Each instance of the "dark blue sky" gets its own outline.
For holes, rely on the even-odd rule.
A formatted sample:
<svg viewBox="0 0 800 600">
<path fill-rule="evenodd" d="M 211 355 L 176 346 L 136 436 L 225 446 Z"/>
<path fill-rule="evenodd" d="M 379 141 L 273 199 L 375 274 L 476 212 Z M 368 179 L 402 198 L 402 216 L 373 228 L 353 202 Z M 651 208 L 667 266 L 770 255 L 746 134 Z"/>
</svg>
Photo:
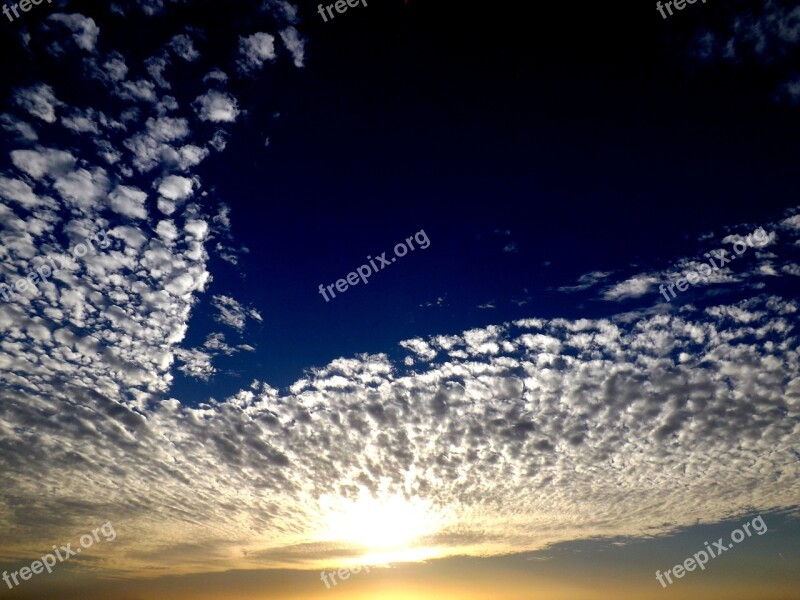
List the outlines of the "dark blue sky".
<svg viewBox="0 0 800 600">
<path fill-rule="evenodd" d="M 669 30 L 648 7 L 625 3 L 538 7 L 534 21 L 510 5 L 495 9 L 453 3 L 395 2 L 354 10 L 327 24 L 308 18 L 315 36 L 307 49 L 310 66 L 300 72 L 278 69 L 238 90 L 245 104 L 260 107 L 239 124 L 227 152 L 203 164 L 200 173 L 214 184 L 214 195 L 231 206 L 235 241 L 251 249 L 236 268 L 216 271 L 212 292 L 226 290 L 260 310 L 265 322 L 247 331 L 246 341 L 260 350 L 252 360 L 236 355 L 227 367 L 248 379 L 259 377 L 281 387 L 297 380 L 303 369 L 356 353 L 385 351 L 403 339 L 420 334 L 447 333 L 528 316 L 604 316 L 618 308 L 555 291 L 589 271 L 617 271 L 635 264 L 666 267 L 677 257 L 697 253 L 696 237 L 725 225 L 764 221 L 788 206 L 784 191 L 792 185 L 798 125 L 790 107 L 773 101 L 774 80 L 762 70 L 711 68 L 693 55 L 688 36 L 714 16 L 686 13 Z M 316 293 L 320 283 L 330 284 L 422 228 L 432 243 L 328 304 Z M 240 383 L 220 373 L 213 379 L 220 393 L 234 391 Z M 193 330 L 198 341 L 205 335 L 203 327 Z M 442 298 L 441 306 L 423 307 Z"/>
</svg>

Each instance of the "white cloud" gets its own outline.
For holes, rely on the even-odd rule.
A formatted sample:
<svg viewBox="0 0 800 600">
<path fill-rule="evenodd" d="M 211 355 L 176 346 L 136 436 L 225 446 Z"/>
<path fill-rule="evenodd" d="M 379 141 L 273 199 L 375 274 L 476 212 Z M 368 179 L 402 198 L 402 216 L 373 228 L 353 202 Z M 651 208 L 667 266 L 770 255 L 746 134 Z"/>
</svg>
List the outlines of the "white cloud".
<svg viewBox="0 0 800 600">
<path fill-rule="evenodd" d="M 162 116 L 158 118 L 149 118 L 146 122 L 146 130 L 128 138 L 123 143 L 134 155 L 133 162 L 134 166 L 145 173 L 161 163 L 180 165 L 182 169 L 191 165 L 191 158 L 197 158 L 202 159 L 205 155 L 201 152 L 195 153 L 194 157 L 189 153 L 185 156 L 167 144 L 167 142 L 175 142 L 183 139 L 190 134 L 187 119 Z"/>
<path fill-rule="evenodd" d="M 111 80 L 116 81 L 120 81 L 124 80 L 128 72 L 128 68 L 122 55 L 118 52 L 114 51 L 109 54 L 109 57 L 103 65 L 105 71 Z"/>
<path fill-rule="evenodd" d="M 73 170 L 76 164 L 76 160 L 71 153 L 51 148 L 40 148 L 33 150 L 15 150 L 10 153 L 13 165 L 33 178 L 38 180 L 47 177 L 53 178 L 65 175 Z"/>
<path fill-rule="evenodd" d="M 214 319 L 241 332 L 245 327 L 247 316 L 260 322 L 262 319 L 261 315 L 253 309 L 247 309 L 231 297 L 223 295 L 215 295 L 212 301 L 212 305 L 218 312 Z"/>
<path fill-rule="evenodd" d="M 69 539 L 69 522 L 59 526 L 34 516 L 76 505 L 103 512 L 127 538 L 119 552 L 98 557 L 102 567 L 143 573 L 157 566 L 169 573 L 318 565 L 330 490 L 350 490 L 378 498 L 397 494 L 419 499 L 431 522 L 421 545 L 442 548 L 445 555 L 481 556 L 539 549 L 557 542 L 601 536 L 653 537 L 693 524 L 713 522 L 742 512 L 794 507 L 800 490 L 800 464 L 792 452 L 800 440 L 794 424 L 800 416 L 800 363 L 797 353 L 796 302 L 772 298 L 722 307 L 694 320 L 673 316 L 651 316 L 625 328 L 605 320 L 540 320 L 530 323 L 545 333 L 532 333 L 523 323 L 473 330 L 447 340 L 447 357 L 409 373 L 382 354 L 343 358 L 310 372 L 283 394 L 267 386 L 246 387 L 227 399 L 189 407 L 171 398 L 133 411 L 113 402 L 103 377 L 82 381 L 94 394 L 70 381 L 38 393 L 35 407 L 3 391 L 1 423 L 8 439 L 5 496 L 24 501 L 31 511 L 6 511 L 9 526 L 26 526 L 26 540 L 7 544 L 6 551 L 25 555 L 57 538 Z M 29 335 L 20 327 L 26 346 L 50 347 L 53 354 L 68 351 L 97 369 L 116 360 L 89 339 L 62 328 L 49 335 Z M 233 351 L 222 335 L 212 333 L 200 349 L 174 349 L 180 371 L 203 380 L 214 374 L 213 355 Z M 221 527 L 228 542 L 248 552 L 223 553 L 203 561 L 175 550 L 200 538 L 207 545 Z M 95 450 L 79 462 L 69 459 L 85 443 L 86 425 L 79 416 L 91 410 Z M 353 550 L 346 540 L 325 541 L 324 562 L 346 560 Z M 421 338 L 404 345 L 429 356 L 439 341 Z M 126 503 L 109 502 L 109 493 L 154 509 L 132 516 Z M 141 377 L 136 366 L 119 362 L 115 365 L 126 382 Z M 22 361 L 13 360 L 2 373 L 28 381 Z M 133 316 L 120 311 L 110 316 L 124 329 Z M 53 492 L 41 495 L 33 479 L 51 482 Z M 171 356 L 154 357 L 162 370 L 172 366 Z M 308 543 L 286 560 L 299 535 Z M 778 335 L 787 342 L 765 349 L 768 340 Z M 59 427 L 47 427 L 49 415 L 60 415 Z M 81 407 L 61 400 L 81 396 Z M 323 460 L 329 469 L 308 469 Z M 486 353 L 487 343 L 504 350 Z M 43 432 L 34 438 L 23 433 L 32 430 Z M 196 517 L 186 524 L 187 511 Z"/>
<path fill-rule="evenodd" d="M 185 177 L 172 175 L 163 179 L 159 185 L 158 189 L 158 193 L 170 200 L 177 201 L 184 200 L 190 197 L 193 192 L 193 181 Z"/>
<path fill-rule="evenodd" d="M 205 221 L 198 219 L 188 220 L 184 228 L 185 230 L 190 236 L 199 241 L 203 241 L 206 237 L 209 231 L 208 225 Z"/>
<path fill-rule="evenodd" d="M 615 301 L 641 297 L 652 292 L 658 285 L 660 280 L 656 277 L 651 275 L 638 275 L 621 282 L 613 285 L 603 292 L 603 297 L 607 300 Z"/>
<path fill-rule="evenodd" d="M 77 45 L 82 49 L 90 52 L 94 51 L 99 33 L 99 29 L 94 20 L 79 14 L 72 14 L 56 13 L 49 16 L 47 20 L 63 24 L 72 32 L 72 36 Z"/>
<path fill-rule="evenodd" d="M 28 209 L 36 208 L 45 202 L 38 197 L 27 183 L 16 179 L 10 179 L 0 175 L 0 197 L 15 202 Z"/>
<path fill-rule="evenodd" d="M 161 87 L 167 89 L 171 87 L 170 83 L 164 78 L 164 72 L 170 63 L 166 55 L 148 58 L 145 62 L 148 73 L 155 83 Z"/>
<path fill-rule="evenodd" d="M 136 81 L 123 81 L 115 90 L 116 94 L 121 98 L 128 100 L 133 100 L 156 104 L 158 97 L 156 93 L 154 82 L 146 80 L 138 80 Z"/>
<path fill-rule="evenodd" d="M 14 133 L 22 140 L 30 142 L 34 142 L 38 140 L 38 135 L 33 127 L 28 123 L 18 119 L 6 113 L 0 116 L 0 124 L 6 131 Z"/>
<path fill-rule="evenodd" d="M 186 170 L 197 165 L 201 162 L 208 156 L 209 152 L 208 148 L 202 148 L 192 144 L 188 144 L 178 148 L 178 153 L 177 162 L 181 170 Z"/>
<path fill-rule="evenodd" d="M 246 37 L 240 37 L 239 44 L 239 51 L 240 57 L 237 63 L 239 69 L 243 72 L 253 71 L 262 68 L 264 63 L 269 60 L 274 60 L 276 56 L 274 44 L 275 40 L 274 36 L 264 32 L 260 32 Z"/>
<path fill-rule="evenodd" d="M 234 122 L 240 113 L 237 100 L 229 94 L 215 90 L 210 90 L 205 94 L 198 97 L 193 104 L 196 111 L 200 119 L 204 121 L 221 122 Z"/>
<path fill-rule="evenodd" d="M 76 133 L 89 133 L 98 134 L 100 130 L 95 118 L 94 110 L 90 109 L 84 112 L 76 110 L 69 116 L 63 116 L 60 123 L 66 128 Z"/>
<path fill-rule="evenodd" d="M 299 68 L 304 66 L 305 41 L 294 27 L 288 27 L 280 32 L 281 39 L 286 47 L 292 54 L 294 65 Z"/>
<path fill-rule="evenodd" d="M 196 349 L 186 349 L 180 348 L 175 351 L 176 358 L 183 364 L 177 368 L 186 375 L 195 378 L 206 381 L 217 371 L 211 364 L 212 354 Z"/>
<path fill-rule="evenodd" d="M 56 121 L 55 108 L 62 105 L 56 98 L 52 88 L 48 85 L 40 83 L 33 86 L 15 91 L 14 98 L 15 103 L 32 115 L 48 123 L 52 123 Z"/>
<path fill-rule="evenodd" d="M 169 44 L 175 54 L 188 62 L 193 62 L 200 58 L 200 53 L 196 50 L 190 37 L 184 34 L 180 34 L 173 37 Z"/>
<path fill-rule="evenodd" d="M 61 177 L 57 177 L 53 187 L 57 190 L 69 206 L 85 211 L 96 210 L 108 191 L 109 183 L 108 178 L 104 169 L 97 167 L 90 171 L 86 169 L 79 169 Z"/>
<path fill-rule="evenodd" d="M 118 185 L 109 196 L 109 203 L 111 208 L 117 213 L 130 218 L 144 219 L 148 216 L 144 204 L 147 198 L 147 194 L 143 191 L 137 188 L 123 185 Z"/>
<path fill-rule="evenodd" d="M 227 133 L 221 130 L 217 130 L 208 144 L 217 151 L 220 152 L 226 148 L 227 144 Z"/>
<path fill-rule="evenodd" d="M 558 291 L 569 293 L 573 292 L 582 291 L 590 288 L 607 279 L 614 272 L 606 271 L 595 271 L 580 276 L 576 285 L 559 287 Z"/>
<path fill-rule="evenodd" d="M 215 69 L 206 74 L 203 79 L 204 84 L 210 81 L 214 81 L 224 83 L 228 80 L 228 75 L 224 72 L 218 69 Z"/>
</svg>

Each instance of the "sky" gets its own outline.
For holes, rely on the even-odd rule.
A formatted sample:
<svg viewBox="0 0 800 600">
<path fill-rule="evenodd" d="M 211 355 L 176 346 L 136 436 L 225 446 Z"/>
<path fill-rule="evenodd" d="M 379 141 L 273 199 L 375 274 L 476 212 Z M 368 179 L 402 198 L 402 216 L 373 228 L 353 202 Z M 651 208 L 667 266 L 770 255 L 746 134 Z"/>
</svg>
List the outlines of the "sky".
<svg viewBox="0 0 800 600">
<path fill-rule="evenodd" d="M 322 599 L 599 600 L 607 598 L 800 599 L 800 365 L 797 293 L 800 289 L 800 204 L 795 196 L 800 115 L 800 7 L 785 0 L 694 2 L 663 16 L 655 3 L 462 4 L 445 0 L 371 0 L 327 6 L 276 0 L 132 0 L 101 2 L 47 1 L 3 11 L 0 47 L 0 429 L 0 598 L 110 600 Z M 695 568 L 716 542 L 728 548 Z"/>
</svg>

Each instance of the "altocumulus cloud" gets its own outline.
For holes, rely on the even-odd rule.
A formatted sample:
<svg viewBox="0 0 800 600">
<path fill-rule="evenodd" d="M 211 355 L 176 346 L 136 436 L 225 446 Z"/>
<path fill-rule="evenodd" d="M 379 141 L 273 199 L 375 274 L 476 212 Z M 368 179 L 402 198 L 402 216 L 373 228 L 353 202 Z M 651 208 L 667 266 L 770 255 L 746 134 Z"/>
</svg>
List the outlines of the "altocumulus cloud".
<svg viewBox="0 0 800 600">
<path fill-rule="evenodd" d="M 121 540 L 94 557 L 95 564 L 124 575 L 314 564 L 319 556 L 350 558 L 354 549 L 343 542 L 320 542 L 325 496 L 356 499 L 361 492 L 419 498 L 436 518 L 434 528 L 416 543 L 449 554 L 480 555 L 537 549 L 554 542 L 600 535 L 652 536 L 699 521 L 715 521 L 744 511 L 798 506 L 800 463 L 797 458 L 800 383 L 796 301 L 766 294 L 740 302 L 621 320 L 532 319 L 401 343 L 407 354 L 396 363 L 383 354 L 341 358 L 308 373 L 283 393 L 259 381 L 226 399 L 192 407 L 168 396 L 174 369 L 202 379 L 214 373 L 214 355 L 233 351 L 220 334 L 209 336 L 201 348 L 183 348 L 193 306 L 211 283 L 207 246 L 213 238 L 210 223 L 226 225 L 228 214 L 203 205 L 195 193 L 203 182 L 192 171 L 210 147 L 223 151 L 224 129 L 203 140 L 196 132 L 206 119 L 222 125 L 235 121 L 239 103 L 231 94 L 172 93 L 173 53 L 181 60 L 194 58 L 186 44 L 167 40 L 141 63 L 105 47 L 100 34 L 81 65 L 108 89 L 126 107 L 110 115 L 91 107 L 68 107 L 45 82 L 14 91 L 14 113 L 2 119 L 23 154 L 0 177 L 4 281 L 25 274 L 34 258 L 52 256 L 103 229 L 113 246 L 67 265 L 49 281 L 0 305 L 0 454 L 5 483 L 0 488 L 0 518 L 5 526 L 4 556 L 22 561 L 93 523 L 113 521 Z M 260 315 L 222 292 L 213 297 L 221 322 L 238 330 Z M 247 71 L 276 59 L 272 42 L 262 34 L 239 47 Z M 65 148 L 37 145 L 39 130 L 56 140 L 47 127 L 77 141 L 81 131 L 94 131 L 95 155 L 77 142 Z M 797 248 L 799 218 L 787 214 L 779 231 L 785 246 Z M 115 10 L 160 14 L 163 0 L 115 4 Z M 579 285 L 613 285 L 607 273 L 594 274 Z M 775 263 L 778 274 L 797 277 L 797 264 Z M 282 39 L 299 62 L 294 34 Z M 97 65 L 115 64 L 112 77 Z"/>
<path fill-rule="evenodd" d="M 320 499 L 330 494 L 355 499 L 360 489 L 375 495 L 394 493 L 423 499 L 438 517 L 438 527 L 418 543 L 446 553 L 487 554 L 535 549 L 552 542 L 594 536 L 651 536 L 698 521 L 715 521 L 752 508 L 763 510 L 797 505 L 800 465 L 795 456 L 800 399 L 795 302 L 768 297 L 685 316 L 655 316 L 623 328 L 607 320 L 527 320 L 404 344 L 415 357 L 434 361 L 418 372 L 402 372 L 383 355 L 340 359 L 307 375 L 283 395 L 263 384 L 222 401 L 189 408 L 174 399 L 139 408 L 115 394 L 94 392 L 111 365 L 96 343 L 62 334 L 59 341 L 37 339 L 30 331 L 14 331 L 27 350 L 4 370 L 16 373 L 19 389 L 37 382 L 36 404 L 8 392 L 1 403 L 2 443 L 10 485 L 2 489 L 2 517 L 25 542 L 6 550 L 21 555 L 53 538 L 52 510 L 64 516 L 65 529 L 100 513 L 113 520 L 126 537 L 105 566 L 142 572 L 157 565 L 178 571 L 283 565 L 279 551 L 307 543 L 307 556 L 292 549 L 292 564 L 313 564 L 319 551 Z M 57 388 L 23 370 L 24 363 L 44 347 L 61 354 L 70 349 L 92 359 L 93 368 L 80 370 L 81 380 Z M 190 557 L 175 551 L 199 541 L 216 551 Z M 346 544 L 327 543 L 327 556 L 346 558 L 353 550 Z"/>
</svg>

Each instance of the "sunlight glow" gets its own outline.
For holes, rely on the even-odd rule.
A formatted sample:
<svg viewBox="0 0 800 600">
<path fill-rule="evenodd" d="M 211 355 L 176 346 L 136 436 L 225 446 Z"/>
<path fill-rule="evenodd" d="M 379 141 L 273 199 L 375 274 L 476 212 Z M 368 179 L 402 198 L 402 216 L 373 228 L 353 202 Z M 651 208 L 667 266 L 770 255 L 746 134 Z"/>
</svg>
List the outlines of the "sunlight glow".
<svg viewBox="0 0 800 600">
<path fill-rule="evenodd" d="M 435 515 L 423 501 L 416 497 L 408 500 L 398 495 L 377 499 L 364 492 L 358 501 L 344 500 L 333 501 L 326 520 L 327 530 L 324 537 L 331 541 L 348 542 L 368 550 L 381 551 L 374 554 L 401 555 L 412 546 L 415 540 L 434 531 L 438 520 Z"/>
</svg>

